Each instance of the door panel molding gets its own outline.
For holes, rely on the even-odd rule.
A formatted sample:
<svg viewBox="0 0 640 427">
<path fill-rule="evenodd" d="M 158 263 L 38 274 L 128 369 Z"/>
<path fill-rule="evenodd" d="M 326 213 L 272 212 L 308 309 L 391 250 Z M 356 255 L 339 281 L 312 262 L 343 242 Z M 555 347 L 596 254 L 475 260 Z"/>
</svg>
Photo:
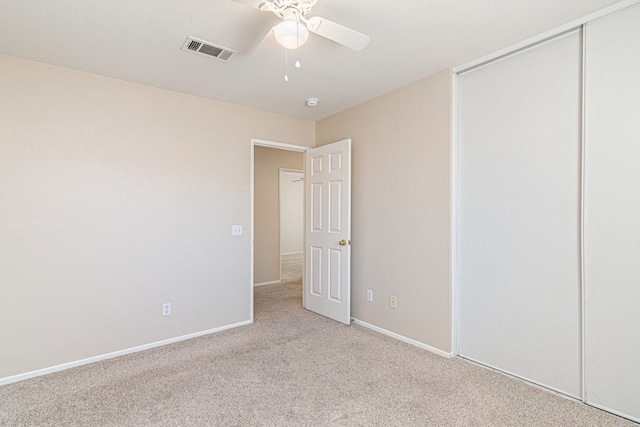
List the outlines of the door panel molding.
<svg viewBox="0 0 640 427">
<path fill-rule="evenodd" d="M 305 231 L 305 253 L 304 308 L 346 324 L 351 322 L 350 300 L 351 294 L 350 284 L 351 234 L 351 140 L 346 140 L 311 149 L 305 153 L 306 226 Z"/>
</svg>

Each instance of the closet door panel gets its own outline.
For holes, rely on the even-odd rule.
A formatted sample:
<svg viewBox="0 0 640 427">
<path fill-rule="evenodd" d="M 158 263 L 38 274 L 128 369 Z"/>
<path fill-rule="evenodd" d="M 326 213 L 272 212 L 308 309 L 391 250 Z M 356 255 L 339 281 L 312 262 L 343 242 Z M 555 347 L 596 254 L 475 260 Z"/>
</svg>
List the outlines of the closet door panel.
<svg viewBox="0 0 640 427">
<path fill-rule="evenodd" d="M 585 390 L 588 403 L 640 421 L 640 6 L 635 6 L 586 25 L 586 130 L 585 247 Z"/>
<path fill-rule="evenodd" d="M 581 108 L 582 38 L 578 30 L 461 75 L 459 79 L 459 179 L 460 184 L 459 227 L 459 313 L 458 342 L 460 355 L 576 397 L 581 396 L 581 299 L 580 262 Z"/>
</svg>

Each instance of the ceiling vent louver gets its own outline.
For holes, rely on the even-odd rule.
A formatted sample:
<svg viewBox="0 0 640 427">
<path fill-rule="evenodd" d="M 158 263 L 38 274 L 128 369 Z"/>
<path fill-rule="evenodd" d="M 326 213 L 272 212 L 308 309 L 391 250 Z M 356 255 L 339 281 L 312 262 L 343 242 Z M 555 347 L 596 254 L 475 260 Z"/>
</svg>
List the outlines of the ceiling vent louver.
<svg viewBox="0 0 640 427">
<path fill-rule="evenodd" d="M 238 52 L 224 47 L 215 45 L 211 43 L 189 36 L 182 47 L 182 50 L 217 59 L 224 62 L 230 62 Z"/>
</svg>

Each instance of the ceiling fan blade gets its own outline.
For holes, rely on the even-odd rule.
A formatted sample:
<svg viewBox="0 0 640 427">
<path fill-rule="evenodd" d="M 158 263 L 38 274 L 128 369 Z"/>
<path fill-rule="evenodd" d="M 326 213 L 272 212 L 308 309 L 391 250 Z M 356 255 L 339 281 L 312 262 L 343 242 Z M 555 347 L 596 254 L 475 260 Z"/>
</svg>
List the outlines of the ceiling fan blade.
<svg viewBox="0 0 640 427">
<path fill-rule="evenodd" d="M 253 43 L 253 44 L 246 52 L 247 55 L 251 55 L 259 49 L 264 45 L 266 41 L 271 40 L 273 37 L 273 28 L 275 27 L 272 27 L 265 33 L 264 37 L 258 38 L 256 42 Z"/>
<path fill-rule="evenodd" d="M 277 23 L 278 19 L 274 14 L 264 14 L 256 13 L 255 18 L 250 24 L 246 26 L 242 32 L 242 40 L 246 41 L 237 47 L 243 55 L 251 55 L 263 45 L 266 39 L 270 40 L 275 20 Z M 254 8 L 258 12 L 262 10 L 261 7 L 273 4 L 270 0 L 231 0 L 233 2 Z"/>
<path fill-rule="evenodd" d="M 308 19 L 307 28 L 312 32 L 331 40 L 357 51 L 361 50 L 369 44 L 370 37 L 356 31 L 320 17 L 313 17 Z"/>
</svg>

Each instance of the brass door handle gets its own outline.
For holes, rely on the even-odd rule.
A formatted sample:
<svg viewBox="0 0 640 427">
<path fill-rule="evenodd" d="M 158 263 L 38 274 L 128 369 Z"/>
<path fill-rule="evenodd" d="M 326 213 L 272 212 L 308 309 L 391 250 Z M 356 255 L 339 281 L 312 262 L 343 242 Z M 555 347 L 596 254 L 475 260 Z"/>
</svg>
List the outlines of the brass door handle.
<svg viewBox="0 0 640 427">
<path fill-rule="evenodd" d="M 338 242 L 340 246 L 345 246 L 347 245 L 347 241 L 344 239 Z"/>
</svg>

